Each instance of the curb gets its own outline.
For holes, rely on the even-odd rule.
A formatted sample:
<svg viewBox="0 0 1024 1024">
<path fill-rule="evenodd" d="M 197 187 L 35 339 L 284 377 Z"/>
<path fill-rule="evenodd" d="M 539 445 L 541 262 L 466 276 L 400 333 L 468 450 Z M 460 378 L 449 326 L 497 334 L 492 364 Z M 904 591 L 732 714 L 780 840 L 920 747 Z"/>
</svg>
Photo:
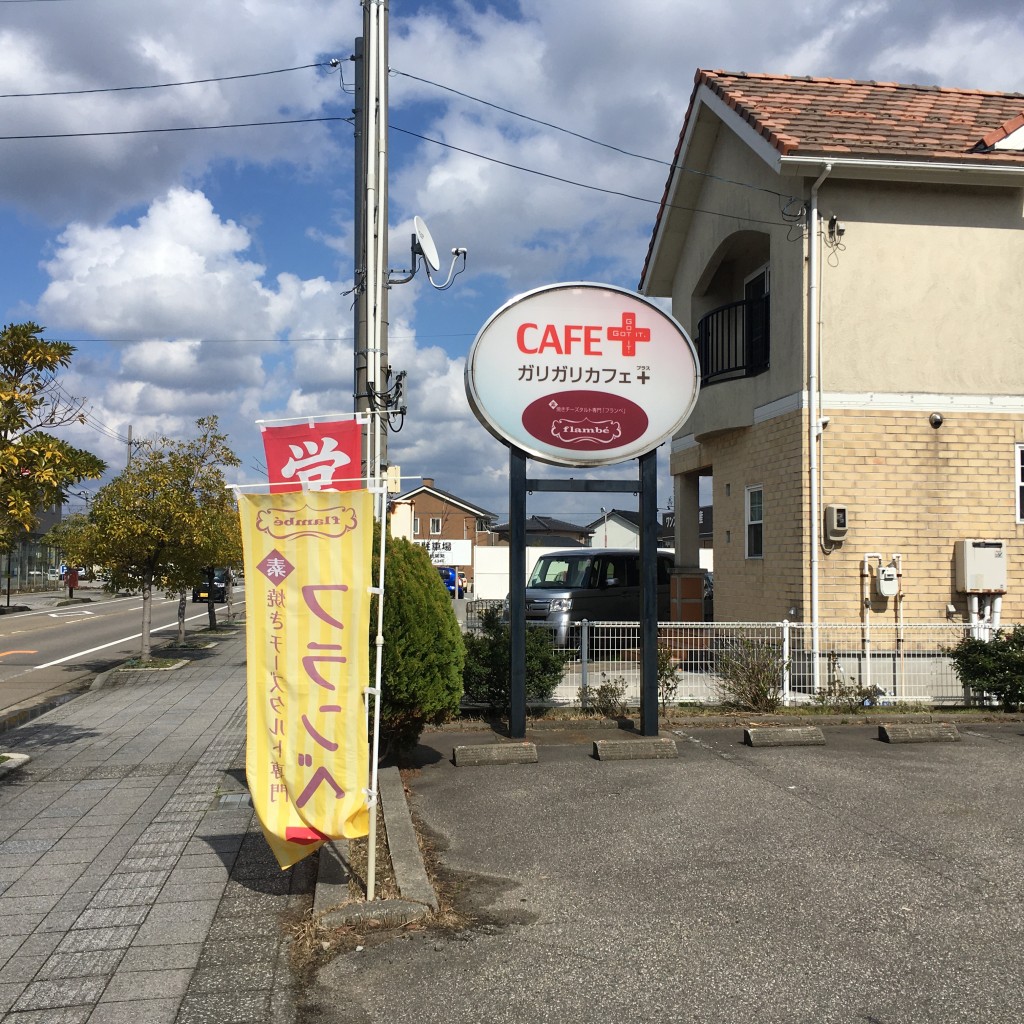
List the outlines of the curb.
<svg viewBox="0 0 1024 1024">
<path fill-rule="evenodd" d="M 9 773 L 21 767 L 30 761 L 31 757 L 26 754 L 9 753 L 11 754 L 4 754 L 5 760 L 0 763 L 0 778 Z"/>
<path fill-rule="evenodd" d="M 314 906 L 324 924 L 331 927 L 375 922 L 387 927 L 396 927 L 422 920 L 438 910 L 438 900 L 428 876 L 413 824 L 401 776 L 398 767 L 381 768 L 378 773 L 378 789 L 387 837 L 388 849 L 401 898 L 331 906 L 343 892 L 347 897 L 346 840 L 336 840 L 321 847 Z"/>
</svg>

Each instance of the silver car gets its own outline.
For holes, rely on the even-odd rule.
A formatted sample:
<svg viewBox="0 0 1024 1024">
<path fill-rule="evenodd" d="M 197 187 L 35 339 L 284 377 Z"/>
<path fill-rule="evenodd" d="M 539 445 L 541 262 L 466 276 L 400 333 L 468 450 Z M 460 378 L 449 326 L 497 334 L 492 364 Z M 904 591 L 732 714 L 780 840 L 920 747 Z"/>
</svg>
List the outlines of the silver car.
<svg viewBox="0 0 1024 1024">
<path fill-rule="evenodd" d="M 575 644 L 574 625 L 585 619 L 595 621 L 640 622 L 640 552 L 634 549 L 575 548 L 541 555 L 534 567 L 526 586 L 526 620 L 528 625 L 543 625 L 552 630 L 555 645 L 562 648 Z M 660 550 L 657 557 L 658 620 L 667 621 L 669 617 L 669 575 L 675 559 L 672 551 Z"/>
</svg>

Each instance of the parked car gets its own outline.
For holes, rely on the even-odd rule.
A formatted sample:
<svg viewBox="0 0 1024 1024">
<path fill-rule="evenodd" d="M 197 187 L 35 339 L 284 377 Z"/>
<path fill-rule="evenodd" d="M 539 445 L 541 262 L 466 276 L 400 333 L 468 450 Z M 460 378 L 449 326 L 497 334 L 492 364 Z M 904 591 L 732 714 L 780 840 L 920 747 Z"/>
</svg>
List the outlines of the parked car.
<svg viewBox="0 0 1024 1024">
<path fill-rule="evenodd" d="M 460 575 L 453 567 L 447 566 L 437 566 L 439 574 L 449 593 L 452 598 L 460 598 L 464 597 L 464 589 Z"/>
<path fill-rule="evenodd" d="M 633 549 L 576 548 L 542 555 L 536 563 L 526 586 L 526 620 L 528 625 L 542 625 L 552 630 L 555 645 L 561 647 L 572 646 L 573 626 L 584 620 L 638 622 L 640 615 L 640 553 Z M 673 552 L 662 550 L 657 554 L 657 611 L 659 622 L 669 619 L 669 578 L 674 559 Z"/>
<path fill-rule="evenodd" d="M 215 603 L 224 603 L 226 599 L 226 589 L 229 577 L 229 569 L 219 567 L 214 569 L 213 592 L 213 599 Z M 208 580 L 205 580 L 193 588 L 192 603 L 208 603 L 210 598 Z"/>
</svg>

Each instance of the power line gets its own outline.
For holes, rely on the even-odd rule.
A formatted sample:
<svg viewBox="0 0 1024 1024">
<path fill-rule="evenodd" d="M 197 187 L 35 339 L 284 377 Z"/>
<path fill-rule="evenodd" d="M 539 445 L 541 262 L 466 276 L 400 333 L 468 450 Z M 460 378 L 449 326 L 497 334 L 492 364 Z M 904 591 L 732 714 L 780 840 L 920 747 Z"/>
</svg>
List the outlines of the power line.
<svg viewBox="0 0 1024 1024">
<path fill-rule="evenodd" d="M 228 124 L 222 125 L 191 126 L 88 132 L 76 132 L 5 136 L 0 136 L 0 141 L 14 141 L 98 137 L 143 135 L 147 134 L 202 131 L 309 123 L 345 121 L 352 123 L 352 117 L 326 116 L 325 117 L 303 118 Z"/>
<path fill-rule="evenodd" d="M 390 129 L 454 151 L 509 168 L 557 182 L 604 194 L 633 200 L 661 207 L 663 201 L 618 190 L 589 184 L 495 158 L 423 135 L 394 125 L 389 124 Z M 777 222 L 757 218 L 744 214 L 732 214 L 719 211 L 706 210 L 696 206 L 685 206 L 664 202 L 664 208 L 683 210 L 718 217 L 726 217 L 747 223 L 754 223 L 776 225 Z M 772 195 L 782 195 L 773 191 Z"/>
<path fill-rule="evenodd" d="M 787 195 L 765 187 L 746 182 L 742 182 L 690 168 L 681 167 L 670 161 L 634 152 L 572 130 L 556 124 L 533 117 L 451 87 L 389 67 L 389 72 L 429 85 L 507 114 L 559 132 L 589 143 L 635 159 L 646 161 L 677 170 L 681 170 L 727 184 L 763 192 L 784 198 L 791 198 Z"/>
<path fill-rule="evenodd" d="M 85 89 L 65 90 L 41 92 L 0 94 L 0 99 L 51 97 L 56 96 L 89 95 L 100 93 L 115 93 L 119 92 L 173 88 L 185 86 L 232 81 L 281 74 L 296 71 L 329 66 L 323 62 L 267 71 L 176 82 Z M 0 2 L 28 2 L 28 0 L 0 0 Z"/>
</svg>

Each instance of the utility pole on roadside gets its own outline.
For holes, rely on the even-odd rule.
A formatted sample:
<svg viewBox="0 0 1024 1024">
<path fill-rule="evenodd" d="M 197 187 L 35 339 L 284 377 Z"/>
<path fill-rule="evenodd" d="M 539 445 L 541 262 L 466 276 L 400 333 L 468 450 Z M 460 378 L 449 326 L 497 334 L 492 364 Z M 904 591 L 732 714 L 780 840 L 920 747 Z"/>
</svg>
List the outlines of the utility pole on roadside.
<svg viewBox="0 0 1024 1024">
<path fill-rule="evenodd" d="M 364 477 L 376 483 L 387 463 L 387 417 L 381 401 L 388 388 L 388 175 L 387 142 L 388 81 L 388 0 L 363 0 L 363 36 L 355 41 L 356 80 L 354 117 L 355 129 L 355 257 L 354 272 L 355 298 L 354 393 L 356 413 L 369 414 L 370 422 L 364 444 Z"/>
</svg>

